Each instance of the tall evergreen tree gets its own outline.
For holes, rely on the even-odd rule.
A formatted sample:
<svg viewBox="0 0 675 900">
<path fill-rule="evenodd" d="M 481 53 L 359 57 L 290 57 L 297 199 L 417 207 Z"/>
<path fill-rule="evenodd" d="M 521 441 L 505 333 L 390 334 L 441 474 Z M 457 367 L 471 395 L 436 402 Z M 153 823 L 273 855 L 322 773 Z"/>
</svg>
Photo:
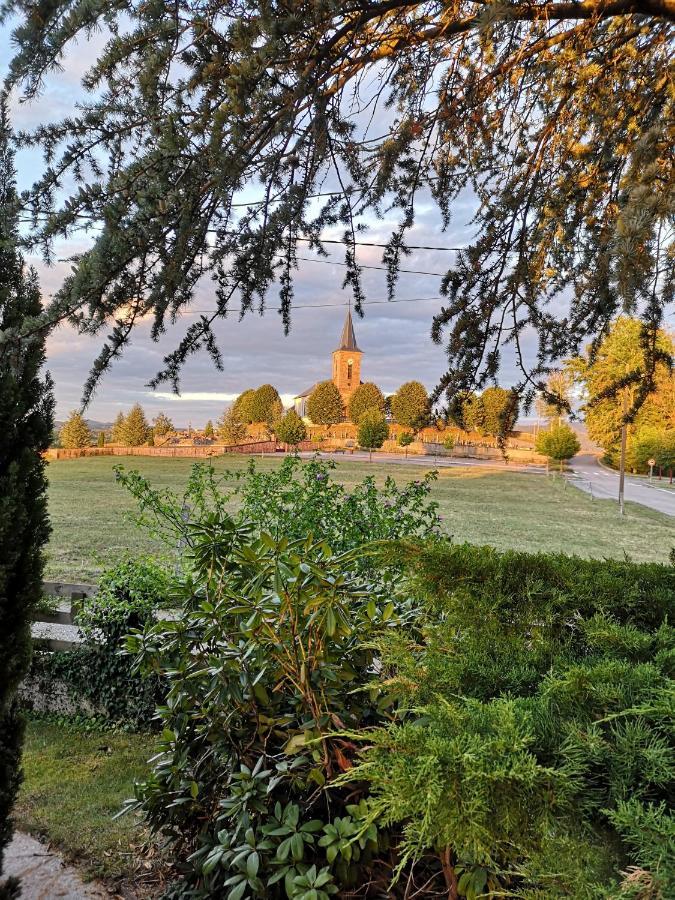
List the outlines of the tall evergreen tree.
<svg viewBox="0 0 675 900">
<path fill-rule="evenodd" d="M 76 449 L 91 446 L 92 442 L 92 434 L 90 429 L 83 417 L 79 412 L 73 411 L 61 429 L 59 437 L 61 446 L 66 449 Z"/>
<path fill-rule="evenodd" d="M 40 596 L 44 559 L 41 551 L 49 536 L 46 490 L 45 465 L 41 454 L 49 445 L 53 424 L 53 400 L 49 376 L 40 374 L 45 359 L 44 334 L 37 332 L 32 338 L 0 351 L 0 874 L 3 854 L 12 833 L 11 811 L 21 779 L 20 757 L 23 740 L 23 722 L 16 703 L 17 688 L 27 670 L 30 659 L 30 616 Z M 0 107 L 0 334 L 20 331 L 43 310 L 36 273 L 26 269 L 18 248 L 18 205 L 7 112 L 4 102 Z M 12 897 L 16 886 L 7 882 L 0 886 L 0 897 Z"/>
<path fill-rule="evenodd" d="M 146 443 L 150 437 L 151 431 L 143 410 L 140 404 L 135 404 L 130 411 L 124 422 L 123 437 L 125 445 L 130 446 L 140 446 Z"/>
<path fill-rule="evenodd" d="M 112 428 L 111 438 L 113 443 L 124 444 L 124 437 L 125 415 L 121 410 L 115 418 Z"/>
</svg>

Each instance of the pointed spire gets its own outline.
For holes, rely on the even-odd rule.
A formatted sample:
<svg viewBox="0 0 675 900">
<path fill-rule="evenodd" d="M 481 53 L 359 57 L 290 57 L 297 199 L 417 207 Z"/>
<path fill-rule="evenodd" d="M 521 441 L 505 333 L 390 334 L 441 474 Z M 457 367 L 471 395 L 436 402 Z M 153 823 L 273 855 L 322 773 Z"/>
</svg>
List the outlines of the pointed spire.
<svg viewBox="0 0 675 900">
<path fill-rule="evenodd" d="M 340 344 L 337 350 L 349 350 L 357 352 L 360 352 L 356 342 L 350 306 L 349 305 L 341 336 Z"/>
</svg>

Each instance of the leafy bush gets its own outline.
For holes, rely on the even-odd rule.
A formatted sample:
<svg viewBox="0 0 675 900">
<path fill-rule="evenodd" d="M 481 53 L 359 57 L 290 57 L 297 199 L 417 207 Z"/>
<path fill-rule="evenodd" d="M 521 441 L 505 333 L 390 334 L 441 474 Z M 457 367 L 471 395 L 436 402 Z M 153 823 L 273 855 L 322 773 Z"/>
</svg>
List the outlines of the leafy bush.
<svg viewBox="0 0 675 900">
<path fill-rule="evenodd" d="M 138 788 L 137 806 L 143 809 L 153 830 L 166 836 L 185 878 L 173 896 L 241 898 L 283 896 L 301 898 L 327 897 L 340 887 L 362 885 L 376 855 L 387 847 L 374 826 L 364 821 L 358 785 L 328 790 L 330 779 L 350 768 L 355 745 L 334 732 L 382 722 L 383 714 L 369 692 L 360 691 L 374 665 L 374 654 L 363 642 L 396 620 L 396 610 L 388 591 L 378 590 L 355 572 L 358 550 L 335 555 L 326 543 L 307 539 L 272 538 L 221 511 L 190 527 L 189 569 L 183 584 L 183 612 L 177 620 L 160 622 L 127 642 L 148 677 L 158 673 L 167 690 L 166 701 L 159 709 L 163 727 L 158 757 L 150 779 Z M 381 873 L 383 889 L 389 873 Z"/>
<path fill-rule="evenodd" d="M 398 444 L 403 447 L 410 446 L 414 442 L 415 438 L 413 434 L 409 432 L 401 432 L 398 439 Z"/>
<path fill-rule="evenodd" d="M 239 520 L 275 537 L 304 538 L 311 534 L 322 538 L 338 553 L 373 541 L 412 537 L 424 538 L 441 530 L 437 503 L 429 500 L 429 492 L 437 474 L 430 473 L 400 488 L 392 477 L 387 477 L 382 488 L 377 488 L 374 477 L 368 477 L 350 491 L 330 478 L 337 465 L 333 462 L 315 459 L 308 462 L 288 456 L 276 471 L 259 471 L 252 460 L 246 473 L 230 472 L 217 476 L 212 466 L 197 464 L 193 468 L 185 493 L 179 496 L 169 491 L 156 491 L 140 473 L 116 467 L 117 479 L 127 487 L 140 504 L 139 523 L 170 547 L 180 543 L 189 546 L 192 539 L 190 524 L 206 520 L 211 513 L 223 514 L 236 497 L 241 505 Z M 372 568 L 370 557 L 364 556 L 361 565 Z"/>
<path fill-rule="evenodd" d="M 358 438 L 359 446 L 370 450 L 381 448 L 384 442 L 389 436 L 389 427 L 385 420 L 384 416 L 378 409 L 370 409 L 362 413 L 358 429 Z"/>
<path fill-rule="evenodd" d="M 83 644 L 76 650 L 34 655 L 33 674 L 39 678 L 45 691 L 49 691 L 49 684 L 56 679 L 65 684 L 74 702 L 86 700 L 97 710 L 105 713 L 110 721 L 128 722 L 136 726 L 147 726 L 162 695 L 157 676 L 140 677 L 135 670 L 132 658 L 123 653 L 126 637 L 133 629 L 141 629 L 156 621 L 157 610 L 171 602 L 169 576 L 151 560 L 127 558 L 101 575 L 98 593 L 85 601 L 75 620 L 83 635 Z"/>
</svg>

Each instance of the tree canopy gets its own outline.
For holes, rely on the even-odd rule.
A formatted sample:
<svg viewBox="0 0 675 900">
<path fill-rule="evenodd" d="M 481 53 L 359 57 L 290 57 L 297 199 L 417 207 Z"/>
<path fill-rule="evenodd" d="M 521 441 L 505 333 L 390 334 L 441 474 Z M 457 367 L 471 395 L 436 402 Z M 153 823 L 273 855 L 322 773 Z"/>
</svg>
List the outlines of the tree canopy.
<svg viewBox="0 0 675 900">
<path fill-rule="evenodd" d="M 428 395 L 424 385 L 417 381 L 410 381 L 403 384 L 392 398 L 390 402 L 392 415 L 396 423 L 411 428 L 416 432 L 429 423 L 430 414 L 430 404 Z"/>
<path fill-rule="evenodd" d="M 256 392 L 252 387 L 244 391 L 237 397 L 232 406 L 232 413 L 239 421 L 245 424 L 251 424 L 255 421 L 254 416 L 254 399 Z"/>
<path fill-rule="evenodd" d="M 157 338 L 191 300 L 204 273 L 216 280 L 216 306 L 193 323 L 154 381 L 177 384 L 183 360 L 201 346 L 223 365 L 212 325 L 239 304 L 242 314 L 260 308 L 273 285 L 278 284 L 283 327 L 289 328 L 299 247 L 324 252 L 328 240 L 344 243 L 345 280 L 360 314 L 366 302 L 358 256 L 360 230 L 372 213 L 393 216 L 392 232 L 382 249 L 392 297 L 419 206 L 434 198 L 442 226 L 449 226 L 456 200 L 471 191 L 477 205 L 473 232 L 445 268 L 441 289 L 447 300 L 433 322 L 432 336 L 447 347 L 448 369 L 438 388 L 449 395 L 495 379 L 507 341 L 514 347 L 521 388 L 533 396 L 554 361 L 576 352 L 589 336 L 598 336 L 621 308 L 642 315 L 647 367 L 635 403 L 648 395 L 658 357 L 653 337 L 674 291 L 672 122 L 675 114 L 670 67 L 675 7 L 673 0 L 598 0 L 521 2 L 365 0 L 277 5 L 239 0 L 176 0 L 176 4 L 92 4 L 85 0 L 3 0 L 4 13 L 19 15 L 8 82 L 31 99 L 77 41 L 101 27 L 110 35 L 106 48 L 82 80 L 88 95 L 76 113 L 23 138 L 46 150 L 48 165 L 33 189 L 27 213 L 34 226 L 33 243 L 50 256 L 56 238 L 96 225 L 92 247 L 80 256 L 49 309 L 50 322 L 68 319 L 89 333 L 115 322 L 85 390 L 85 398 L 125 344 L 139 318 L 154 314 L 153 336 Z M 539 349 L 530 365 L 521 341 L 526 330 L 536 333 Z"/>
<path fill-rule="evenodd" d="M 358 386 L 350 398 L 348 405 L 348 412 L 350 420 L 355 423 L 359 422 L 362 416 L 367 410 L 374 409 L 383 414 L 385 407 L 385 398 L 378 386 L 371 382 L 367 382 Z"/>
<path fill-rule="evenodd" d="M 137 402 L 131 409 L 124 421 L 124 425 L 122 429 L 122 442 L 128 446 L 141 446 L 147 442 L 151 433 L 145 414 L 141 406 Z"/>
<path fill-rule="evenodd" d="M 359 421 L 358 434 L 358 442 L 361 447 L 371 450 L 381 448 L 384 442 L 389 436 L 389 427 L 386 422 L 382 411 L 376 408 L 372 407 L 363 412 Z"/>
<path fill-rule="evenodd" d="M 218 434 L 227 444 L 238 444 L 243 442 L 247 436 L 247 426 L 239 417 L 236 411 L 236 403 L 225 411 L 217 424 Z"/>
<path fill-rule="evenodd" d="M 644 345 L 642 327 L 638 319 L 622 316 L 613 323 L 610 331 L 597 348 L 589 347 L 586 353 L 570 362 L 569 370 L 583 389 L 585 402 L 584 413 L 589 437 L 607 451 L 615 449 L 619 442 L 624 413 L 624 400 L 631 420 L 628 427 L 629 438 L 647 426 L 662 430 L 675 429 L 675 374 L 669 364 L 675 351 L 675 342 L 665 330 L 659 328 L 655 337 L 655 348 L 660 357 L 654 373 L 655 389 L 636 412 L 630 414 L 647 375 L 649 350 Z M 621 386 L 617 394 L 612 389 L 617 385 Z"/>
<path fill-rule="evenodd" d="M 554 425 L 551 429 L 539 432 L 535 445 L 536 451 L 548 457 L 559 462 L 561 471 L 563 467 L 563 463 L 576 455 L 580 449 L 580 443 L 574 431 L 566 424 Z"/>
<path fill-rule="evenodd" d="M 155 436 L 164 436 L 175 429 L 173 421 L 164 413 L 160 412 L 155 418 L 153 422 L 153 432 Z"/>
<path fill-rule="evenodd" d="M 270 424 L 279 419 L 283 411 L 283 405 L 278 392 L 271 384 L 266 384 L 261 386 L 254 391 L 253 395 L 247 403 L 248 410 L 252 418 L 252 422 Z"/>
<path fill-rule="evenodd" d="M 339 391 L 333 382 L 329 380 L 318 383 L 307 400 L 307 413 L 312 423 L 330 426 L 341 421 L 344 416 L 344 405 Z"/>
<path fill-rule="evenodd" d="M 307 430 L 305 424 L 294 409 L 290 409 L 276 425 L 276 436 L 278 440 L 292 446 L 296 446 L 301 442 L 305 440 L 307 436 Z"/>
</svg>

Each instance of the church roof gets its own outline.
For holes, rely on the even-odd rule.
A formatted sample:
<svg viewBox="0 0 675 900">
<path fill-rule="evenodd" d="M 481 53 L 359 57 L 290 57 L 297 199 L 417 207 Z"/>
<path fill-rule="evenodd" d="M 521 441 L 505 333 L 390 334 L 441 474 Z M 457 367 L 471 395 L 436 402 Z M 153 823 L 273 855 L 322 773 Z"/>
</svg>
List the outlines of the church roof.
<svg viewBox="0 0 675 900">
<path fill-rule="evenodd" d="M 301 393 L 296 395 L 294 399 L 301 399 L 307 397 L 311 395 L 318 384 L 318 382 L 316 382 L 307 389 Z"/>
<path fill-rule="evenodd" d="M 348 309 L 342 332 L 340 343 L 338 350 L 352 350 L 350 351 L 360 352 L 356 342 L 351 313 L 351 309 Z"/>
</svg>

